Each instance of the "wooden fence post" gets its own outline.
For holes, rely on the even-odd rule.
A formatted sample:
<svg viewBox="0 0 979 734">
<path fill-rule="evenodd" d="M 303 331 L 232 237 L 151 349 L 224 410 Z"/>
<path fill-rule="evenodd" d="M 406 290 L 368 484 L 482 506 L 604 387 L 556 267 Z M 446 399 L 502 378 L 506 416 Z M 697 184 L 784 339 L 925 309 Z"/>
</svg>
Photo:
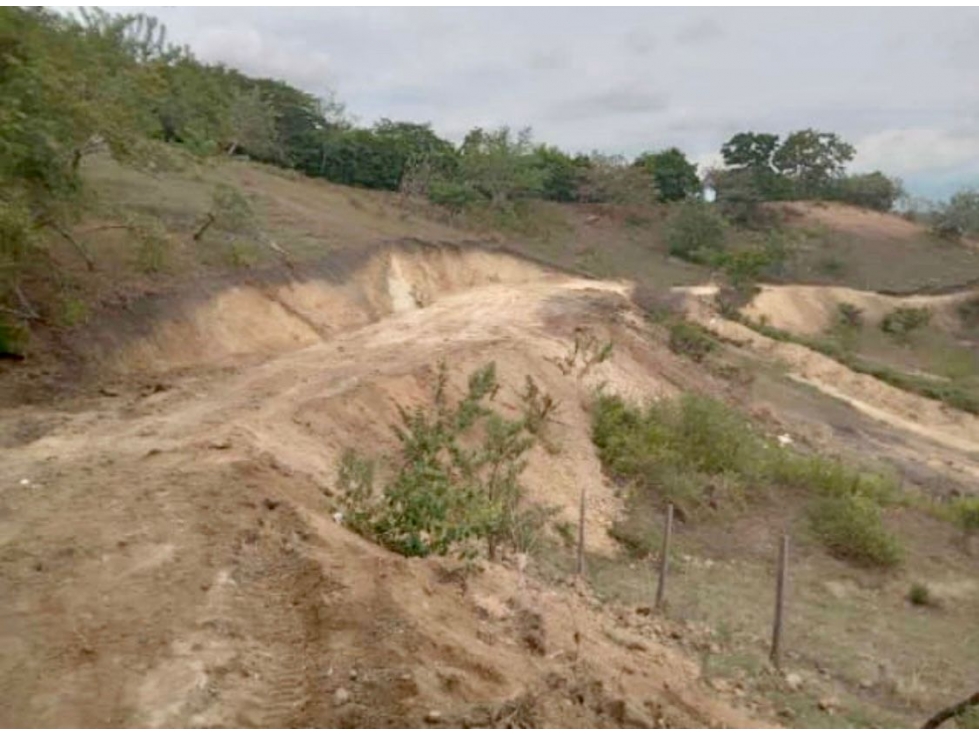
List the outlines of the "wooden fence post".
<svg viewBox="0 0 979 734">
<path fill-rule="evenodd" d="M 781 666 L 781 643 L 784 615 L 784 599 L 788 578 L 788 564 L 789 536 L 783 534 L 779 550 L 777 574 L 776 598 L 770 659 L 777 669 Z"/>
<path fill-rule="evenodd" d="M 660 564 L 659 576 L 656 595 L 655 606 L 656 610 L 661 610 L 665 603 L 666 578 L 668 569 L 668 561 L 671 541 L 674 510 L 673 504 L 669 503 L 667 507 Z"/>
<path fill-rule="evenodd" d="M 582 486 L 580 497 L 578 532 L 578 539 L 576 565 L 576 574 L 581 578 L 584 574 L 584 552 L 585 530 L 586 498 L 585 486 Z"/>
</svg>

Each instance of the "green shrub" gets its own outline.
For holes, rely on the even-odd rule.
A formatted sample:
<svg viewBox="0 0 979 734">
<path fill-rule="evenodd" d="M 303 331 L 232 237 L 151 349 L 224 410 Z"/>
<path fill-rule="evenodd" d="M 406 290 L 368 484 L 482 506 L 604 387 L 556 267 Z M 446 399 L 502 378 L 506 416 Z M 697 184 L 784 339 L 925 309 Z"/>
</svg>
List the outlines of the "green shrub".
<svg viewBox="0 0 979 734">
<path fill-rule="evenodd" d="M 674 353 L 688 357 L 696 362 L 702 362 L 718 345 L 715 339 L 711 337 L 708 331 L 696 323 L 683 320 L 674 322 L 670 327 L 669 347 Z"/>
<path fill-rule="evenodd" d="M 15 324 L 6 321 L 0 316 L 0 355 L 13 355 L 18 357 L 22 356 L 22 352 L 26 338 L 26 333 L 24 329 Z"/>
<path fill-rule="evenodd" d="M 577 540 L 576 535 L 577 531 L 575 525 L 569 521 L 558 521 L 553 526 L 559 537 L 564 547 L 569 549 L 575 547 Z"/>
<path fill-rule="evenodd" d="M 837 303 L 837 313 L 836 317 L 837 325 L 841 326 L 845 328 L 858 329 L 862 326 L 863 320 L 863 310 L 853 304 L 845 302 Z"/>
<path fill-rule="evenodd" d="M 435 180 L 430 183 L 428 190 L 428 197 L 431 202 L 448 208 L 454 211 L 459 211 L 484 198 L 473 187 L 467 184 L 450 181 Z"/>
<path fill-rule="evenodd" d="M 894 498 L 898 486 L 893 478 L 886 475 L 859 471 L 837 460 L 797 452 L 765 440 L 740 412 L 710 397 L 690 395 L 656 401 L 643 408 L 630 406 L 616 396 L 598 396 L 593 407 L 592 437 L 604 467 L 614 479 L 629 485 L 631 506 L 654 497 L 657 505 L 672 501 L 691 519 L 721 502 L 738 504 L 751 499 L 750 492 L 778 486 L 808 491 L 830 504 L 818 505 L 814 516 L 822 538 L 835 553 L 842 554 L 853 546 L 848 534 L 855 534 L 862 543 L 853 554 L 855 561 L 886 553 L 867 539 L 867 513 Z M 613 529 L 613 535 L 638 552 L 643 552 L 643 542 L 628 521 Z M 845 510 L 843 520 L 855 520 L 860 532 L 856 533 L 835 516 Z"/>
<path fill-rule="evenodd" d="M 526 463 L 523 457 L 534 443 L 525 419 L 507 420 L 487 406 L 499 390 L 494 363 L 471 374 L 466 395 L 454 404 L 447 397 L 448 373 L 444 362 L 439 367 L 431 406 L 419 406 L 412 410 L 399 407 L 401 424 L 393 428 L 400 443 L 400 453 L 391 463 L 399 469 L 378 496 L 373 490 L 373 463 L 348 451 L 341 460 L 337 481 L 352 529 L 405 556 L 443 555 L 457 549 L 465 556 L 474 554 L 474 541 L 486 540 L 491 560 L 500 544 L 508 543 L 518 550 L 527 549 L 550 515 L 548 509 L 520 506 L 524 491 L 519 479 Z"/>
<path fill-rule="evenodd" d="M 961 729 L 979 729 L 979 706 L 971 706 L 955 717 L 956 728 Z"/>
<path fill-rule="evenodd" d="M 734 251 L 724 251 L 715 255 L 712 263 L 724 271 L 735 289 L 744 290 L 766 275 L 776 275 L 783 269 L 789 250 L 785 240 L 778 232 L 774 231 L 769 233 L 763 244 L 754 244 L 750 247 Z"/>
<path fill-rule="evenodd" d="M 893 567 L 902 561 L 903 552 L 899 539 L 884 528 L 878 505 L 871 498 L 858 494 L 823 497 L 814 503 L 809 512 L 810 525 L 816 535 L 832 554 L 840 558 L 868 566 Z"/>
<path fill-rule="evenodd" d="M 914 582 L 911 586 L 908 595 L 908 599 L 914 606 L 930 606 L 932 603 L 929 587 L 925 584 L 918 582 Z"/>
<path fill-rule="evenodd" d="M 670 255 L 696 263 L 709 264 L 724 247 L 726 228 L 723 218 L 707 204 L 699 201 L 690 201 L 677 206 L 666 223 L 666 241 Z"/>
<path fill-rule="evenodd" d="M 979 531 L 979 497 L 965 497 L 955 499 L 949 506 L 949 512 L 952 519 L 964 530 L 969 533 L 974 533 Z"/>
<path fill-rule="evenodd" d="M 886 315 L 880 323 L 880 327 L 882 331 L 895 337 L 901 339 L 907 338 L 912 332 L 928 324 L 931 318 L 931 312 L 928 308 L 920 307 L 898 307 Z"/>
</svg>

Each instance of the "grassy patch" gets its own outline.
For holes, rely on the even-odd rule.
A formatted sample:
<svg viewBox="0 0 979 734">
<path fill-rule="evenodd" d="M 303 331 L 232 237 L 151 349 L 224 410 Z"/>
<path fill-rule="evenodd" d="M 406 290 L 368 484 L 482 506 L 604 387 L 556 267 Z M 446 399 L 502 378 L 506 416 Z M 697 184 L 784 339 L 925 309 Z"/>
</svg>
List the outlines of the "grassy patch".
<svg viewBox="0 0 979 734">
<path fill-rule="evenodd" d="M 742 414 L 721 402 L 704 396 L 688 394 L 676 399 L 655 401 L 644 408 L 631 407 L 618 397 L 600 396 L 594 405 L 593 438 L 604 466 L 611 475 L 631 488 L 633 496 L 631 517 L 615 526 L 612 534 L 634 553 L 640 556 L 652 551 L 648 529 L 653 518 L 641 517 L 648 507 L 672 502 L 688 520 L 704 516 L 721 504 L 739 506 L 751 501 L 756 493 L 781 486 L 811 492 L 816 499 L 809 515 L 816 535 L 833 554 L 864 564 L 892 566 L 901 558 L 898 540 L 883 530 L 878 506 L 893 500 L 898 491 L 894 478 L 875 473 L 860 471 L 834 459 L 796 452 L 767 441 Z"/>
</svg>

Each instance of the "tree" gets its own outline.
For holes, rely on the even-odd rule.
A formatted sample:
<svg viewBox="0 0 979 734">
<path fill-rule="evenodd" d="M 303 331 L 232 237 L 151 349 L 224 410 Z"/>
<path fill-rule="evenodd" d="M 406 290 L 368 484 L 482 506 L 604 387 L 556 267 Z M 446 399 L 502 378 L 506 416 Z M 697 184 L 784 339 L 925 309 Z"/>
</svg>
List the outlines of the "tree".
<svg viewBox="0 0 979 734">
<path fill-rule="evenodd" d="M 587 159 L 581 156 L 573 158 L 556 147 L 541 144 L 533 150 L 533 165 L 542 175 L 542 187 L 541 194 L 546 199 L 562 202 L 571 202 L 576 200 L 578 184 L 584 170 L 587 166 Z"/>
<path fill-rule="evenodd" d="M 979 189 L 967 189 L 959 192 L 952 196 L 946 205 L 940 206 L 938 211 L 935 215 L 938 227 L 944 228 L 949 231 L 954 230 L 967 235 L 979 235 Z"/>
<path fill-rule="evenodd" d="M 647 171 L 652 177 L 657 189 L 659 200 L 664 202 L 677 201 L 696 196 L 701 192 L 701 182 L 695 165 L 689 162 L 683 152 L 673 147 L 656 153 L 646 152 L 637 158 L 634 165 Z"/>
<path fill-rule="evenodd" d="M 240 150 L 260 160 L 280 160 L 275 113 L 273 107 L 263 98 L 259 89 L 254 87 L 250 89 L 236 92 L 230 106 L 229 114 L 232 139 L 227 151 L 230 155 Z"/>
<path fill-rule="evenodd" d="M 735 135 L 722 146 L 721 151 L 726 166 L 734 168 L 745 168 L 757 171 L 764 170 L 773 170 L 773 156 L 778 149 L 779 135 L 764 133 L 742 132 Z"/>
<path fill-rule="evenodd" d="M 656 203 L 658 194 L 653 178 L 645 168 L 630 165 L 622 156 L 609 156 L 594 152 L 587 159 L 587 165 L 583 166 L 578 187 L 578 199 L 583 202 L 642 206 Z"/>
<path fill-rule="evenodd" d="M 827 192 L 827 197 L 862 207 L 883 211 L 890 211 L 897 200 L 905 194 L 900 180 L 889 178 L 879 171 L 866 174 L 844 176 L 832 184 Z"/>
<path fill-rule="evenodd" d="M 502 206 L 511 200 L 539 195 L 543 189 L 544 174 L 534 163 L 531 133 L 529 127 L 513 135 L 507 126 L 491 131 L 475 128 L 467 134 L 459 151 L 459 161 L 458 176 L 462 182 L 474 188 L 491 201 L 494 206 Z"/>
<path fill-rule="evenodd" d="M 774 170 L 773 158 L 779 147 L 779 136 L 767 133 L 741 132 L 735 135 L 722 146 L 721 152 L 728 172 L 724 174 L 716 171 L 712 181 L 719 200 L 726 199 L 726 205 L 735 207 L 740 217 L 744 219 L 754 219 L 757 212 L 756 202 L 777 199 L 788 198 L 790 187 L 787 181 Z"/>
<path fill-rule="evenodd" d="M 834 133 L 819 132 L 811 128 L 791 133 L 773 155 L 772 162 L 776 170 L 794 184 L 797 196 L 810 197 L 823 195 L 833 181 L 843 175 L 846 164 L 852 160 L 856 150 Z"/>
<path fill-rule="evenodd" d="M 689 261 L 710 265 L 724 249 L 726 230 L 724 220 L 714 211 L 710 205 L 701 201 L 690 201 L 685 203 L 672 213 L 666 227 L 666 238 L 670 254 Z"/>
</svg>

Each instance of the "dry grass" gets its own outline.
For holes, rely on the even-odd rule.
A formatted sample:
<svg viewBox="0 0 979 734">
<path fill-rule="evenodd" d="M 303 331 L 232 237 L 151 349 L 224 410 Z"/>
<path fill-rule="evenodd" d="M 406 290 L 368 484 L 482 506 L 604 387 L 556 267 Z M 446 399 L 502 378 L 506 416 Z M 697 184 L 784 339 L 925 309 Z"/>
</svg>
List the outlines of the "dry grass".
<svg viewBox="0 0 979 734">
<path fill-rule="evenodd" d="M 895 215 L 865 210 L 843 204 L 793 203 L 771 205 L 779 211 L 787 228 L 800 234 L 801 241 L 787 265 L 781 280 L 791 282 L 843 285 L 865 290 L 908 292 L 959 285 L 979 277 L 979 250 L 967 243 L 948 242 L 932 235 L 926 228 Z"/>
</svg>

